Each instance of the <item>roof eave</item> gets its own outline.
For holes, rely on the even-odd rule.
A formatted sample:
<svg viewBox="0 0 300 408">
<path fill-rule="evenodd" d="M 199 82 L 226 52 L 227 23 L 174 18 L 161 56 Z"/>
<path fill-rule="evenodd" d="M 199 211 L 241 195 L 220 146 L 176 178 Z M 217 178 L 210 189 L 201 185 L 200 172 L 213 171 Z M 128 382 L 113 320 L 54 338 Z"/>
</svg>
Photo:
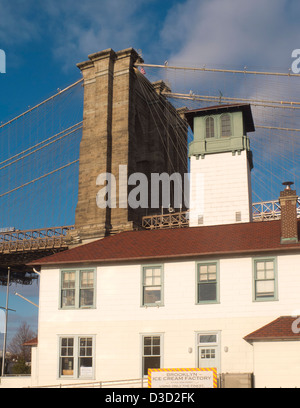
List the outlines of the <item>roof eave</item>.
<svg viewBox="0 0 300 408">
<path fill-rule="evenodd" d="M 250 338 L 244 337 L 244 340 L 251 344 L 255 342 L 261 342 L 280 341 L 300 341 L 300 337 L 299 335 L 297 336 L 285 336 L 273 337 L 275 336 L 267 337 L 269 336 L 263 337 L 252 337 Z"/>
<path fill-rule="evenodd" d="M 206 115 L 208 111 L 210 114 L 222 112 L 227 111 L 235 111 L 239 110 L 242 111 L 245 123 L 245 129 L 247 133 L 255 131 L 255 128 L 250 104 L 229 104 L 225 105 L 219 105 L 192 110 L 185 112 L 185 116 L 188 123 L 193 132 L 193 121 L 194 117 Z"/>
<path fill-rule="evenodd" d="M 34 261 L 28 264 L 28 266 L 35 266 L 58 265 L 67 264 L 90 263 L 118 263 L 134 261 L 143 261 L 151 259 L 159 260 L 168 259 L 185 259 L 189 258 L 213 256 L 213 257 L 233 255 L 258 254 L 264 253 L 277 252 L 283 252 L 285 253 L 289 251 L 300 251 L 300 245 L 296 245 L 298 246 L 276 248 L 243 250 L 233 251 L 225 251 L 194 253 L 189 254 L 161 255 L 156 256 L 152 255 L 132 257 L 116 258 L 112 258 L 76 259 L 72 259 L 63 261 L 50 261 L 44 262 Z"/>
</svg>

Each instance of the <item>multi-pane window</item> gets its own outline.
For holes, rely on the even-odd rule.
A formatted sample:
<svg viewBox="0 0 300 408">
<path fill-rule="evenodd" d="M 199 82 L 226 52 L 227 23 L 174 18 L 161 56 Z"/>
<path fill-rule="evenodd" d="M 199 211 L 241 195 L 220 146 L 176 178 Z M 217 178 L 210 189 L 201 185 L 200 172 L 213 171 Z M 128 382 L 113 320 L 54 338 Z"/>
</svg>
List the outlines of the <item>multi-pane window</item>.
<svg viewBox="0 0 300 408">
<path fill-rule="evenodd" d="M 221 137 L 229 137 L 232 135 L 231 126 L 231 120 L 230 115 L 226 113 L 227 114 L 222 115 L 221 118 Z"/>
<path fill-rule="evenodd" d="M 69 376 L 75 378 L 92 378 L 94 374 L 93 373 L 94 356 L 93 355 L 93 337 L 80 337 L 76 336 L 74 337 L 64 337 L 60 338 L 60 377 Z"/>
<path fill-rule="evenodd" d="M 89 308 L 94 306 L 95 288 L 95 272 L 92 268 L 88 270 L 69 270 L 61 272 L 61 308 Z"/>
<path fill-rule="evenodd" d="M 206 124 L 206 138 L 213 138 L 215 136 L 214 123 L 214 119 L 212 117 L 208 117 L 205 122 Z"/>
<path fill-rule="evenodd" d="M 94 294 L 94 271 L 92 270 L 87 270 L 83 271 L 80 271 L 80 307 L 92 306 L 93 304 L 94 298 L 93 300 Z"/>
<path fill-rule="evenodd" d="M 209 263 L 201 263 L 197 264 L 197 303 L 203 303 L 218 302 L 218 267 L 217 262 L 211 262 Z"/>
<path fill-rule="evenodd" d="M 74 339 L 72 338 L 62 338 L 61 340 L 60 355 L 60 376 L 73 376 L 74 374 Z"/>
<path fill-rule="evenodd" d="M 255 259 L 254 262 L 254 292 L 255 300 L 276 300 L 276 266 L 275 259 Z"/>
<path fill-rule="evenodd" d="M 201 359 L 214 359 L 216 356 L 216 352 L 215 348 L 210 348 L 212 349 L 201 349 Z"/>
<path fill-rule="evenodd" d="M 142 279 L 142 306 L 157 306 L 162 305 L 163 301 L 163 270 L 162 266 L 149 266 L 143 267 L 142 274 L 143 274 Z"/>
<path fill-rule="evenodd" d="M 77 271 L 66 271 L 62 272 L 62 307 L 75 307 L 75 296 L 76 288 L 75 290 L 76 282 L 76 278 L 75 280 L 76 272 Z"/>
<path fill-rule="evenodd" d="M 161 335 L 144 335 L 143 338 L 143 343 L 142 368 L 144 376 L 148 375 L 148 369 L 156 369 L 161 368 Z"/>
<path fill-rule="evenodd" d="M 93 366 L 93 339 L 90 337 L 83 337 L 79 339 L 79 348 L 80 346 L 79 355 L 79 376 L 82 377 L 90 377 L 92 376 Z"/>
</svg>

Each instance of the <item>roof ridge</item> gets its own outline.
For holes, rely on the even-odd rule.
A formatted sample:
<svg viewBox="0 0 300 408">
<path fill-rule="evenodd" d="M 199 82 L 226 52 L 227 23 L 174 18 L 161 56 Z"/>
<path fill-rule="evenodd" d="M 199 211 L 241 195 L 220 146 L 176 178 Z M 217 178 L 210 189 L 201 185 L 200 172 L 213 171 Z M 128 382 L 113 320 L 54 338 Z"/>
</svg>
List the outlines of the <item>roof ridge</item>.
<svg viewBox="0 0 300 408">
<path fill-rule="evenodd" d="M 252 222 L 181 228 L 149 230 L 126 231 L 99 239 L 41 259 L 33 261 L 28 265 L 38 265 L 72 263 L 111 262 L 132 261 L 149 259 L 163 259 L 206 256 L 217 256 L 243 254 L 254 254 L 278 251 L 300 250 L 300 243 L 280 244 L 280 221 L 275 220 L 266 222 Z"/>
<path fill-rule="evenodd" d="M 298 318 L 294 316 L 285 315 L 287 316 L 281 316 L 263 326 L 244 337 L 244 340 L 249 341 L 258 340 L 271 339 L 294 338 L 300 338 L 300 333 L 294 333 L 292 330 L 292 326 L 290 325 L 290 321 L 294 321 Z M 284 324 L 288 320 L 289 322 L 288 327 Z M 283 326 L 278 327 L 280 323 Z"/>
</svg>

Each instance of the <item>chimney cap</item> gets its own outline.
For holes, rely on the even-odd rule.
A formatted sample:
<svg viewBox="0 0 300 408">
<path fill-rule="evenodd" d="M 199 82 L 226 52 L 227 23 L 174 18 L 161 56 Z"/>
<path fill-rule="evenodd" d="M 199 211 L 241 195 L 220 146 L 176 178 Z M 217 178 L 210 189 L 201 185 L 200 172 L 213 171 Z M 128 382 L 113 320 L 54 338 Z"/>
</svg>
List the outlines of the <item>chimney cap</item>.
<svg viewBox="0 0 300 408">
<path fill-rule="evenodd" d="M 286 186 L 286 190 L 289 190 L 291 185 L 292 185 L 295 183 L 291 181 L 285 181 L 287 182 L 283 182 L 282 185 Z"/>
</svg>

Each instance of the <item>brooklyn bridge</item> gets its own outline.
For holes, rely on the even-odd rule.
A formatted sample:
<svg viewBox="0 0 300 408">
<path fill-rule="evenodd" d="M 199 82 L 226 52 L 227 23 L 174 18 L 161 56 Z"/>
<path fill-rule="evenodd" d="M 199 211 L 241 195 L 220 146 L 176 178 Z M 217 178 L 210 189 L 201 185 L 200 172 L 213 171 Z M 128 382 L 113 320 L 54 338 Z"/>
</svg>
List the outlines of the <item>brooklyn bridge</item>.
<svg viewBox="0 0 300 408">
<path fill-rule="evenodd" d="M 142 173 L 149 177 L 151 173 L 186 174 L 189 168 L 188 146 L 194 136 L 184 114 L 190 109 L 208 106 L 232 104 L 250 104 L 253 110 L 256 131 L 251 140 L 251 146 L 255 153 L 253 176 L 254 194 L 252 208 L 253 221 L 262 222 L 280 218 L 280 205 L 275 193 L 277 185 L 289 176 L 299 189 L 298 153 L 299 115 L 300 103 L 289 99 L 288 93 L 285 100 L 274 98 L 250 98 L 247 94 L 239 96 L 225 96 L 216 88 L 214 94 L 198 94 L 186 88 L 186 93 L 171 91 L 172 73 L 182 71 L 191 76 L 191 72 L 203 75 L 217 75 L 237 81 L 241 78 L 278 78 L 298 83 L 300 75 L 287 73 L 258 72 L 170 66 L 166 63 L 160 66 L 145 63 L 137 51 L 131 48 L 116 52 L 110 49 L 90 55 L 87 60 L 77 65 L 82 76 L 79 80 L 17 116 L 0 125 L 0 284 L 6 285 L 7 268 L 11 268 L 11 280 L 24 284 L 30 284 L 37 275 L 27 264 L 31 261 L 109 235 L 134 229 L 185 228 L 189 226 L 189 208 L 176 208 L 171 201 L 169 207 L 157 209 L 145 208 L 132 209 L 126 203 L 118 208 L 99 208 L 96 204 L 96 197 L 99 187 L 96 183 L 98 174 L 109 173 L 114 174 L 118 185 L 128 181 L 119 179 L 118 168 L 120 164 L 128 166 L 128 174 Z M 157 73 L 166 78 L 157 80 Z M 298 199 L 298 213 L 300 217 L 300 203 Z M 222 206 L 222 196 L 217 205 Z M 249 80 L 250 89 L 254 84 Z"/>
</svg>

